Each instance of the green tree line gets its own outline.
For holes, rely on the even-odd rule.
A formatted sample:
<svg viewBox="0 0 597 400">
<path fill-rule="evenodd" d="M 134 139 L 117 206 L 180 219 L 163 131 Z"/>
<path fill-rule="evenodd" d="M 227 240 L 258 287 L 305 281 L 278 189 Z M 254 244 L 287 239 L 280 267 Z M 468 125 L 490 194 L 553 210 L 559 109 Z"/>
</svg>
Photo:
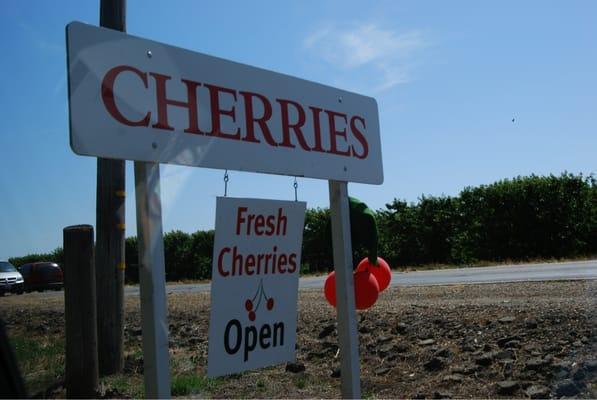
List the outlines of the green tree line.
<svg viewBox="0 0 597 400">
<path fill-rule="evenodd" d="M 597 255 L 597 180 L 592 176 L 587 177 L 565 173 L 559 176 L 532 176 L 507 179 L 492 184 L 466 188 L 457 196 L 422 196 L 417 202 L 411 203 L 396 199 L 377 212 L 379 255 L 387 260 L 393 268 L 430 264 L 452 264 L 469 265 L 481 261 L 496 262 L 570 258 Z M 210 279 L 214 230 L 191 233 L 179 231 L 168 232 L 164 236 L 167 281 Z M 332 259 L 329 209 L 307 209 L 305 220 L 302 255 L 302 272 L 327 272 L 333 267 Z M 136 237 L 128 237 L 126 241 L 126 281 L 133 282 L 138 281 L 138 250 Z M 34 254 L 8 260 L 16 266 L 35 261 L 53 261 L 59 263 L 63 262 L 63 250 L 59 248 L 48 254 Z M 354 255 L 356 260 L 364 257 L 357 248 Z"/>
</svg>

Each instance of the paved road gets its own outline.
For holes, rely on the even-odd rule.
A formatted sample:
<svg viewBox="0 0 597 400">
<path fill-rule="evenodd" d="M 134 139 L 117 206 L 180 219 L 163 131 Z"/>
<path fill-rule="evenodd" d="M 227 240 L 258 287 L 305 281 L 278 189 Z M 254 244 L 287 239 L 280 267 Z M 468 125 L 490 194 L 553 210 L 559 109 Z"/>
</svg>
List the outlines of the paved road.
<svg viewBox="0 0 597 400">
<path fill-rule="evenodd" d="M 393 272 L 391 286 L 419 286 L 457 284 L 491 283 L 502 282 L 562 280 L 597 279 L 597 260 L 560 263 L 532 264 L 450 269 L 409 272 Z M 205 284 L 184 284 L 167 286 L 167 293 L 204 292 L 210 291 L 210 283 Z M 322 288 L 326 276 L 300 278 L 299 288 Z M 139 294 L 139 287 L 126 287 L 126 294 Z"/>
<path fill-rule="evenodd" d="M 597 260 L 557 263 L 532 264 L 450 269 L 409 272 L 393 272 L 391 286 L 417 286 L 463 284 L 488 283 L 527 281 L 597 279 Z M 208 292 L 210 288 L 210 283 L 204 284 L 179 284 L 167 285 L 167 293 L 179 293 Z M 313 288 L 322 288 L 326 276 L 300 278 L 299 285 L 300 289 Z M 26 296 L 37 296 L 41 297 L 62 296 L 62 292 L 46 291 L 42 293 L 31 293 Z M 139 286 L 126 286 L 125 295 L 139 295 Z"/>
</svg>

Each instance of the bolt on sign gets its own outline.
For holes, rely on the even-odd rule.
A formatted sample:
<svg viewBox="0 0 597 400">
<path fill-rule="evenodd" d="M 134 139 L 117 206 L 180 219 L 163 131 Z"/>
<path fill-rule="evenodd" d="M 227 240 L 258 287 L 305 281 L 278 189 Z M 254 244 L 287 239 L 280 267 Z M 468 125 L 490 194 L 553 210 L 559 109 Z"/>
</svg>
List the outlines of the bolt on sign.
<svg viewBox="0 0 597 400">
<path fill-rule="evenodd" d="M 217 202 L 211 290 L 211 309 L 208 350 L 208 376 L 219 376 L 295 360 L 298 281 L 306 202 L 218 197 Z"/>
<path fill-rule="evenodd" d="M 74 152 L 81 155 L 277 174 L 364 183 L 381 184 L 383 179 L 378 109 L 375 99 L 297 78 L 144 39 L 109 29 L 74 22 L 67 25 L 67 45 L 69 89 L 70 143 Z"/>
</svg>

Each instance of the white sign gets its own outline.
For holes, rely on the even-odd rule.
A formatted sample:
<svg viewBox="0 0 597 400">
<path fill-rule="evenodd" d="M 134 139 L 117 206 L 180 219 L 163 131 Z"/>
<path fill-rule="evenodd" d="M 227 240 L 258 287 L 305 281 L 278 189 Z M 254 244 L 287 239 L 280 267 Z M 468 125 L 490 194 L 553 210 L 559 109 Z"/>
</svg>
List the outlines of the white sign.
<svg viewBox="0 0 597 400">
<path fill-rule="evenodd" d="M 67 40 L 71 147 L 77 154 L 109 158 L 187 165 L 376 184 L 383 183 L 380 135 L 377 104 L 375 99 L 308 81 L 136 37 L 112 30 L 74 22 L 67 26 Z"/>
<path fill-rule="evenodd" d="M 218 376 L 295 360 L 297 302 L 301 249 L 306 202 L 299 202 L 219 197 L 217 203 L 211 290 L 211 309 L 208 351 L 208 376 Z"/>
</svg>

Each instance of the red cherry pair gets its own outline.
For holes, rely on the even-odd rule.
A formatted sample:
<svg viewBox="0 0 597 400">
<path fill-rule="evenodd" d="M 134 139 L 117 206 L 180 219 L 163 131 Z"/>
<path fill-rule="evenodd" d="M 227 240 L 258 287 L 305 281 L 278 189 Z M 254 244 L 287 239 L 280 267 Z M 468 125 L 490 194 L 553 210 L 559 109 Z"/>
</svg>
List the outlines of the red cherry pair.
<svg viewBox="0 0 597 400">
<path fill-rule="evenodd" d="M 391 279 L 391 270 L 387 262 L 378 256 L 376 265 L 369 262 L 368 258 L 364 258 L 358 265 L 354 273 L 354 280 L 355 302 L 356 309 L 363 310 L 371 307 L 376 301 L 380 292 L 384 290 L 389 286 Z M 333 307 L 336 307 L 336 294 L 335 271 L 332 271 L 326 279 L 324 286 L 324 293 L 327 300 Z"/>
<path fill-rule="evenodd" d="M 252 299 L 247 299 L 245 302 L 245 308 L 248 313 L 248 317 L 250 321 L 254 321 L 256 317 L 256 312 L 259 308 L 262 299 L 266 299 L 266 306 L 267 310 L 272 310 L 274 306 L 274 301 L 273 297 L 269 297 L 267 296 L 263 287 L 263 281 L 261 280 L 258 288 L 256 293 Z M 258 301 L 256 306 L 254 306 L 254 302 L 258 297 Z"/>
</svg>

